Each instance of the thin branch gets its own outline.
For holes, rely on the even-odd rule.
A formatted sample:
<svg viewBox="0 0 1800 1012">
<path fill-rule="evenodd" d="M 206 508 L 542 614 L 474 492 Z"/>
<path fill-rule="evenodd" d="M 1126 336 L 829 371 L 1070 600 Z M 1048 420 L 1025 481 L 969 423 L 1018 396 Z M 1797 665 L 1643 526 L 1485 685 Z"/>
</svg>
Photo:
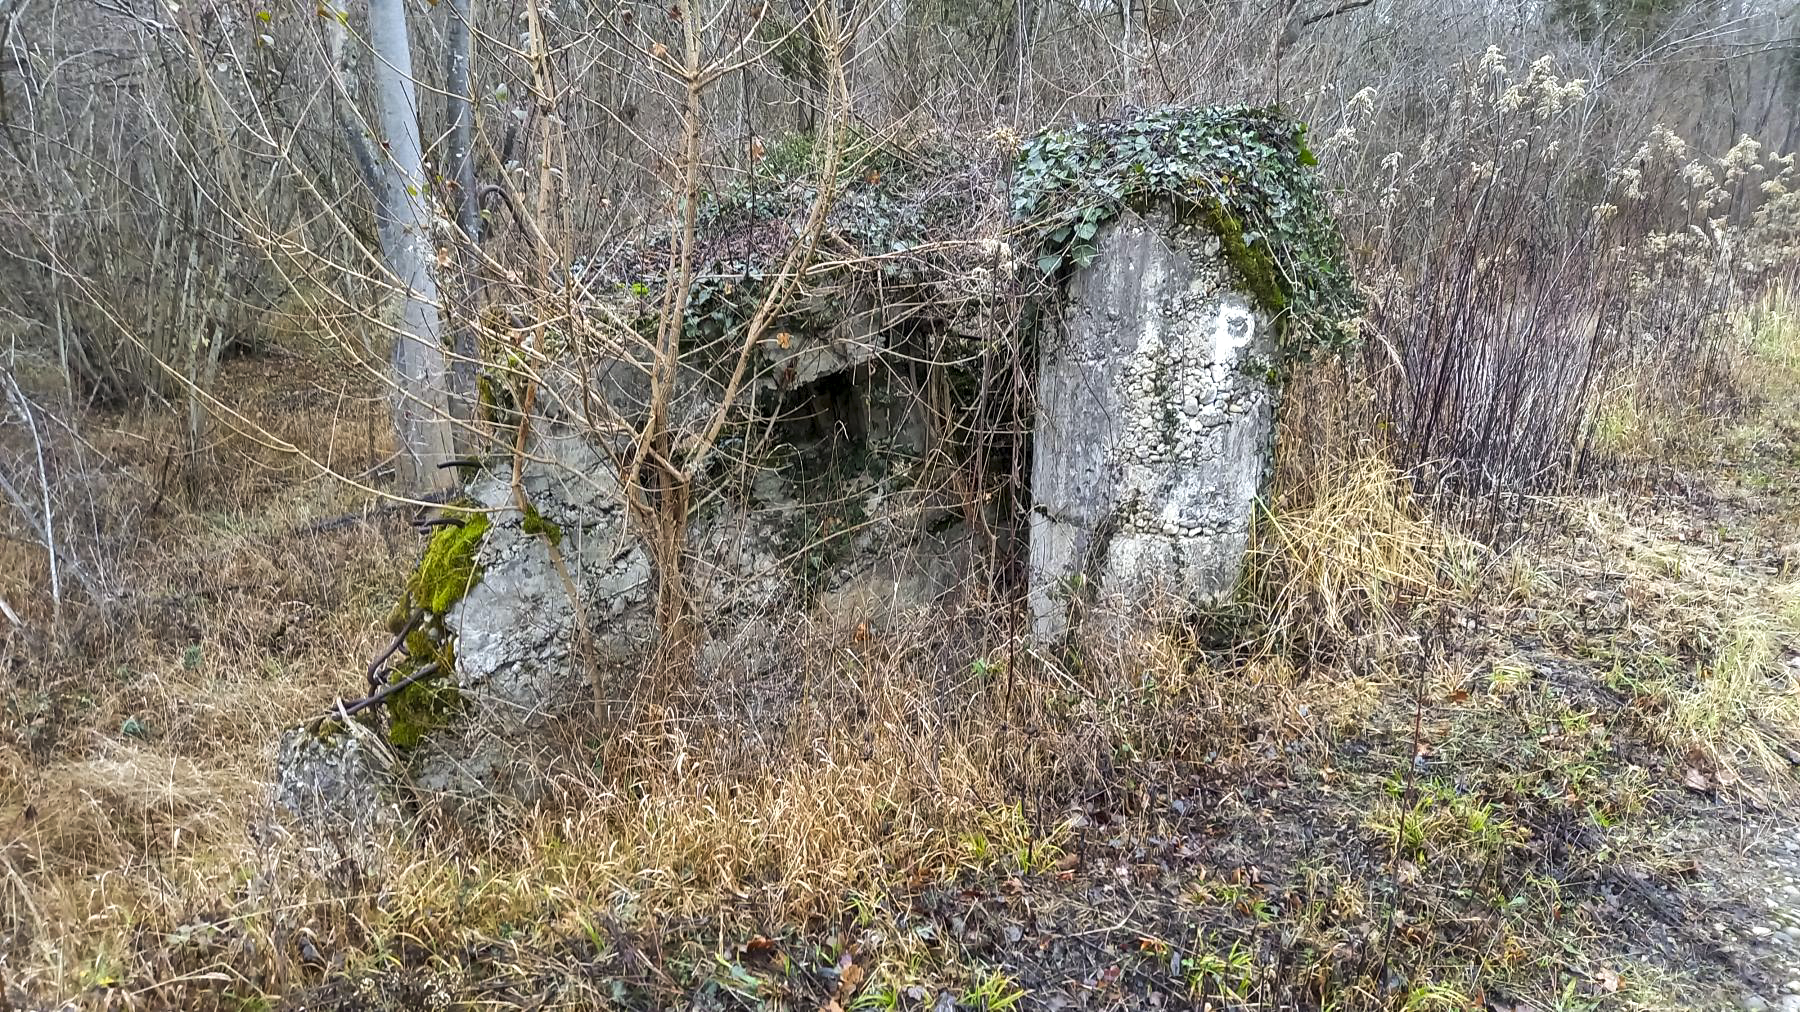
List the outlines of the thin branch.
<svg viewBox="0 0 1800 1012">
<path fill-rule="evenodd" d="M 308 722 L 305 726 L 309 732 L 316 732 L 326 719 L 341 715 L 347 718 L 384 702 L 406 688 L 438 672 L 440 666 L 434 661 L 426 664 L 402 680 L 387 685 L 369 696 L 346 705 L 340 701 L 331 710 Z"/>
<path fill-rule="evenodd" d="M 1372 5 L 1375 0 L 1348 0 L 1334 8 L 1305 17 L 1301 22 L 1302 27 L 1309 27 L 1313 25 Z"/>
</svg>

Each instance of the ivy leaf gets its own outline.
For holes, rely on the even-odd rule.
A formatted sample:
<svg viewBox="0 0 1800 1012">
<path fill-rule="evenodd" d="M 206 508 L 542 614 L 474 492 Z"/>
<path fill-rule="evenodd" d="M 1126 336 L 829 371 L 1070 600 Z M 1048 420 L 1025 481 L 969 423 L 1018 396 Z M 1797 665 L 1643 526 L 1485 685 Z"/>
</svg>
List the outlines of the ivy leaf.
<svg viewBox="0 0 1800 1012">
<path fill-rule="evenodd" d="M 1064 259 L 1061 253 L 1041 255 L 1036 262 L 1041 273 L 1050 274 L 1060 267 Z"/>
<path fill-rule="evenodd" d="M 1075 235 L 1082 240 L 1091 240 L 1096 234 L 1098 230 L 1098 226 L 1092 219 L 1081 222 L 1075 229 Z"/>
</svg>

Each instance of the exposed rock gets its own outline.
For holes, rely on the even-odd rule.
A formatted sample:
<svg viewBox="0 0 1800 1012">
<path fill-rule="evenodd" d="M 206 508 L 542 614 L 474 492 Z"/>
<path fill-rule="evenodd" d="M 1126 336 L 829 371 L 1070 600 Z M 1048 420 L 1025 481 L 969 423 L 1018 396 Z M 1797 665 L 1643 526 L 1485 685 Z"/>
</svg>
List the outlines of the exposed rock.
<svg viewBox="0 0 1800 1012">
<path fill-rule="evenodd" d="M 521 748 L 533 740 L 532 732 L 591 698 L 595 669 L 610 692 L 634 675 L 652 635 L 653 577 L 648 555 L 627 528 L 622 493 L 609 461 L 573 427 L 545 423 L 522 482 L 533 513 L 519 511 L 508 474 L 490 474 L 472 483 L 468 495 L 493 513 L 477 554 L 480 576 L 448 613 L 445 624 L 455 637 L 452 685 L 462 705 L 460 720 L 432 735 L 408 756 L 413 783 L 422 791 L 466 798 L 494 794 L 529 800 L 536 792 L 532 763 L 521 762 Z M 587 639 L 578 636 L 578 613 L 587 622 Z M 559 571 L 552 548 L 565 567 Z"/>
<path fill-rule="evenodd" d="M 1123 618 L 1215 600 L 1232 592 L 1242 572 L 1257 498 L 1271 470 L 1277 389 L 1269 377 L 1275 363 L 1276 333 L 1268 317 L 1229 285 L 1218 236 L 1203 226 L 1183 223 L 1164 210 L 1120 219 L 1101 230 L 1093 263 L 1074 272 L 1060 330 L 1040 352 L 1032 485 L 1036 506 L 1031 522 L 1031 604 L 1035 634 L 1048 640 L 1065 634 L 1077 603 L 1091 598 L 1095 614 Z"/>
<path fill-rule="evenodd" d="M 589 685 L 576 662 L 576 592 L 590 631 L 591 661 L 608 673 L 631 668 L 651 634 L 652 569 L 646 551 L 628 531 L 621 492 L 610 466 L 590 447 L 573 436 L 551 436 L 534 445 L 543 464 L 532 467 L 525 482 L 527 496 L 547 531 L 527 532 L 527 516 L 517 509 L 507 477 L 497 476 L 476 483 L 471 498 L 495 511 L 478 555 L 482 576 L 449 614 L 448 624 L 456 636 L 456 686 L 481 722 L 506 732 L 536 727 L 580 698 Z M 567 571 L 567 584 L 552 557 L 552 536 Z"/>
<path fill-rule="evenodd" d="M 278 748 L 273 801 L 276 812 L 288 829 L 310 846 L 329 845 L 340 851 L 339 857 L 365 857 L 404 825 L 402 813 L 396 799 L 393 755 L 374 732 L 360 726 L 351 731 L 329 723 L 324 733 L 296 727 L 284 733 Z"/>
<path fill-rule="evenodd" d="M 821 594 L 816 608 L 821 618 L 841 626 L 854 626 L 865 622 L 872 628 L 890 628 L 953 595 L 971 577 L 976 554 L 969 532 L 960 524 L 940 533 L 924 532 L 862 562 L 862 568 L 846 573 L 841 581 Z"/>
<path fill-rule="evenodd" d="M 843 317 L 836 324 L 819 332 L 800 331 L 784 328 L 775 328 L 763 335 L 760 350 L 769 364 L 769 385 L 776 389 L 792 389 L 808 385 L 875 360 L 885 348 L 889 331 L 886 315 L 880 307 L 861 306 L 851 310 L 839 310 Z"/>
</svg>

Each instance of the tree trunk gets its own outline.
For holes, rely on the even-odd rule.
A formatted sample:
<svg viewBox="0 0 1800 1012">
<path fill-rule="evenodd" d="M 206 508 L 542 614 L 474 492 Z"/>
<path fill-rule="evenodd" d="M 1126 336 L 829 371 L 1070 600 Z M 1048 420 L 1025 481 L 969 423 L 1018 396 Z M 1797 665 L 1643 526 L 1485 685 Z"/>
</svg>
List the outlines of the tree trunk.
<svg viewBox="0 0 1800 1012">
<path fill-rule="evenodd" d="M 347 45 L 348 10 L 344 0 L 329 0 L 325 19 L 327 71 L 333 82 L 333 104 L 338 124 L 372 200 L 380 244 L 385 252 L 389 244 L 388 234 L 394 219 L 387 206 L 388 195 L 382 161 L 371 142 L 368 130 L 356 110 L 352 83 L 357 79 L 352 52 Z"/>
<path fill-rule="evenodd" d="M 1137 47 L 1133 0 L 1119 0 L 1119 11 L 1121 22 L 1121 61 L 1123 81 L 1121 103 L 1124 108 L 1133 105 L 1136 80 L 1136 51 Z"/>
<path fill-rule="evenodd" d="M 398 442 L 397 480 L 401 488 L 415 493 L 450 488 L 457 476 L 443 465 L 454 457 L 453 427 L 449 403 L 450 367 L 445 350 L 430 232 L 429 191 L 424 170 L 411 50 L 402 0 L 370 0 L 367 26 L 374 55 L 374 83 L 380 108 L 379 129 L 385 156 L 386 207 L 392 216 L 392 228 L 383 231 L 384 258 L 401 296 L 392 354 L 393 412 Z"/>
<path fill-rule="evenodd" d="M 821 42 L 818 21 L 819 5 L 831 0 L 789 0 L 789 10 L 796 23 L 795 41 L 801 52 L 798 82 L 801 94 L 798 106 L 798 130 L 809 134 L 815 131 L 824 88 L 823 69 L 821 62 Z"/>
<path fill-rule="evenodd" d="M 1010 110 L 1012 121 L 1016 126 L 1025 122 L 1025 87 L 1028 76 L 1028 61 L 1036 12 L 1034 0 L 1014 0 L 1011 13 L 1003 30 L 997 56 L 995 79 L 995 94 L 999 104 Z"/>
<path fill-rule="evenodd" d="M 455 311 L 451 313 L 454 357 L 452 365 L 453 389 L 459 419 L 474 420 L 476 375 L 478 352 L 474 322 L 480 299 L 479 285 L 474 274 L 475 250 L 482 233 L 473 157 L 474 110 L 470 68 L 472 61 L 471 36 L 472 0 L 450 0 L 445 59 L 446 114 L 448 133 L 444 172 L 451 183 L 451 194 L 461 241 L 460 272 L 455 285 Z"/>
<path fill-rule="evenodd" d="M 473 150 L 473 108 L 471 84 L 471 37 L 472 0 L 450 0 L 445 72 L 446 84 L 447 119 L 449 125 L 446 175 L 452 182 L 458 224 L 468 242 L 474 243 L 480 240 L 481 226 L 475 182 Z"/>
</svg>

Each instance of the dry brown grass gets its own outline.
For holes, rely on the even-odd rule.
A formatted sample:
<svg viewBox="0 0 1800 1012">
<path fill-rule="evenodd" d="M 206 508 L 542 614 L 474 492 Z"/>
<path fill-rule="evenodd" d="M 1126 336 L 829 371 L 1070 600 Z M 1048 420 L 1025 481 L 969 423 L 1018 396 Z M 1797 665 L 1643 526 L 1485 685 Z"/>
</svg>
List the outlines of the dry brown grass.
<svg viewBox="0 0 1800 1012">
<path fill-rule="evenodd" d="M 1289 488 L 1276 508 L 1266 513 L 1257 529 L 1250 593 L 1260 604 L 1268 629 L 1289 641 L 1300 635 L 1317 642 L 1349 641 L 1372 624 L 1405 622 L 1413 605 L 1451 590 L 1473 547 L 1431 518 L 1415 499 L 1406 478 L 1378 454 L 1365 453 L 1352 458 L 1325 462 L 1301 486 Z"/>
<path fill-rule="evenodd" d="M 0 726 L 0 920 L 16 973 L 48 973 L 66 989 L 123 972 L 133 934 L 153 925 L 173 925 L 242 885 L 245 831 L 260 805 L 278 732 L 356 682 L 379 616 L 413 550 L 414 538 L 392 523 L 355 524 L 315 537 L 303 533 L 308 521 L 356 507 L 359 498 L 258 441 L 223 427 L 202 459 L 185 462 L 177 452 L 179 418 L 149 409 L 80 419 L 87 484 L 72 497 L 86 512 L 67 521 L 73 538 L 95 529 L 76 545 L 114 594 L 114 601 L 72 605 L 60 630 L 51 626 L 44 553 L 34 544 L 0 540 L 0 591 L 27 620 L 0 652 L 13 665 Z M 269 429 L 341 469 L 367 470 L 371 453 L 365 401 L 325 391 L 328 363 L 286 357 L 228 362 L 223 382 L 231 398 L 256 410 Z"/>
<path fill-rule="evenodd" d="M 33 926 L 32 965 L 54 991 L 129 975 L 146 985 L 201 971 L 248 973 L 267 987 L 293 980 L 292 940 L 304 932 L 352 966 L 377 965 L 402 942 L 442 953 L 501 942 L 528 951 L 614 927 L 720 938 L 744 937 L 786 924 L 833 923 L 849 909 L 880 907 L 890 895 L 969 874 L 1028 875 L 1054 869 L 1091 796 L 1112 790 L 1121 765 L 1160 764 L 1204 746 L 1220 765 L 1259 766 L 1269 742 L 1300 738 L 1318 749 L 1332 732 L 1357 727 L 1372 709 L 1378 682 L 1368 677 L 1335 684 L 1304 677 L 1280 658 L 1215 670 L 1179 630 L 1149 637 L 1123 654 L 1073 670 L 1011 642 L 1004 630 L 972 615 L 967 622 L 913 627 L 849 647 L 830 631 L 796 629 L 783 670 L 812 687 L 762 730 L 706 688 L 600 746 L 578 739 L 560 758 L 558 788 L 544 804 L 507 809 L 488 819 L 427 819 L 427 836 L 347 878 L 317 875 L 318 861 L 283 844 L 255 847 L 240 830 L 255 819 L 269 748 L 280 724 L 319 704 L 307 691 L 250 702 L 257 686 L 167 673 L 158 694 L 197 713 L 176 737 L 202 747 L 122 743 L 49 766 L 45 780 L 83 800 L 57 803 L 15 847 L 30 890 L 14 900 Z M 169 961 L 160 939 L 209 910 L 229 924 L 240 949 L 208 951 L 217 964 Z M 891 953 L 882 974 L 905 979 L 904 954 Z M 243 938 L 262 956 L 246 963 Z M 88 883 L 117 875 L 102 893 Z"/>
<path fill-rule="evenodd" d="M 1071 857 L 1115 875 L 1091 855 L 1096 837 L 1140 847 L 1169 833 L 1155 784 L 1195 779 L 1227 789 L 1300 780 L 1284 801 L 1248 804 L 1237 834 L 1270 824 L 1328 822 L 1331 853 L 1268 852 L 1254 861 L 1320 884 L 1331 902 L 1289 924 L 1329 955 L 1386 914 L 1390 874 L 1417 906 L 1459 924 L 1458 891 L 1480 897 L 1502 868 L 1531 904 L 1499 915 L 1491 952 L 1416 925 L 1396 943 L 1422 970 L 1398 1006 L 1469 1001 L 1481 973 L 1541 982 L 1533 954 L 1574 937 L 1543 913 L 1564 904 L 1555 881 L 1536 879 L 1535 827 L 1548 817 L 1644 820 L 1650 794 L 1641 768 L 1597 763 L 1585 696 L 1554 697 L 1504 638 L 1515 633 L 1600 643 L 1568 607 L 1588 587 L 1611 587 L 1632 610 L 1610 655 L 1644 661 L 1647 642 L 1680 661 L 1656 682 L 1632 666 L 1642 698 L 1665 701 L 1657 748 L 1765 783 L 1774 775 L 1779 739 L 1746 729 L 1796 727 L 1792 686 L 1778 683 L 1794 634 L 1793 599 L 1758 596 L 1770 579 L 1603 503 L 1569 507 L 1585 545 L 1487 554 L 1439 523 L 1377 452 L 1312 454 L 1304 483 L 1290 483 L 1258 535 L 1254 573 L 1227 647 L 1190 628 L 1158 629 L 1119 648 L 1053 657 L 1031 651 L 990 608 L 855 640 L 796 620 L 768 671 L 724 671 L 609 738 L 576 723 L 543 747 L 554 787 L 538 805 L 425 815 L 422 834 L 360 867 L 245 832 L 260 821 L 277 733 L 354 685 L 417 541 L 397 525 L 358 524 L 314 538 L 292 534 L 312 518 L 350 508 L 355 498 L 241 442 L 224 442 L 202 499 L 146 520 L 125 572 L 133 603 L 112 625 L 18 683 L 0 759 L 0 913 L 15 982 L 58 996 L 117 980 L 145 1007 L 289 991 L 333 973 L 381 975 L 420 951 L 447 974 L 467 952 L 491 953 L 486 972 L 524 973 L 577 942 L 591 962 L 628 944 L 656 947 L 657 999 L 677 1000 L 750 937 L 855 927 L 894 939 L 869 957 L 869 994 L 951 979 L 1004 991 L 1014 973 L 923 942 L 901 923 L 906 897 L 957 882 L 1053 883 Z M 338 461 L 368 461 L 363 404 L 280 385 L 279 368 L 262 362 L 274 430 Z M 1466 790 L 1423 779 L 1410 796 L 1397 777 L 1411 759 L 1414 691 L 1423 685 L 1422 744 L 1470 769 Z M 1686 987 L 1647 965 L 1631 975 L 1640 1007 L 1676 1007 Z M 140 476 L 160 463 L 151 442 L 120 434 L 112 452 Z M 1228 878 L 1201 890 L 1233 917 L 1256 890 Z M 1505 627 L 1482 631 L 1444 618 L 1482 609 Z M 1385 866 L 1395 840 L 1408 849 L 1409 872 Z M 1542 784 L 1550 799 L 1505 794 L 1514 783 Z M 1680 637 L 1692 631 L 1702 644 L 1691 665 Z M 573 1001 L 610 1000 L 584 983 Z"/>
<path fill-rule="evenodd" d="M 1682 530 L 1667 518 L 1630 516 L 1615 502 L 1583 500 L 1565 504 L 1592 539 L 1580 560 L 1561 561 L 1560 579 L 1607 588 L 1593 593 L 1597 604 L 1615 614 L 1618 628 L 1598 638 L 1596 660 L 1610 664 L 1625 685 L 1643 701 L 1650 720 L 1674 754 L 1734 780 L 1750 779 L 1785 794 L 1796 786 L 1789 774 L 1800 730 L 1800 585 L 1753 542 L 1750 552 L 1730 553 L 1716 532 Z"/>
</svg>

